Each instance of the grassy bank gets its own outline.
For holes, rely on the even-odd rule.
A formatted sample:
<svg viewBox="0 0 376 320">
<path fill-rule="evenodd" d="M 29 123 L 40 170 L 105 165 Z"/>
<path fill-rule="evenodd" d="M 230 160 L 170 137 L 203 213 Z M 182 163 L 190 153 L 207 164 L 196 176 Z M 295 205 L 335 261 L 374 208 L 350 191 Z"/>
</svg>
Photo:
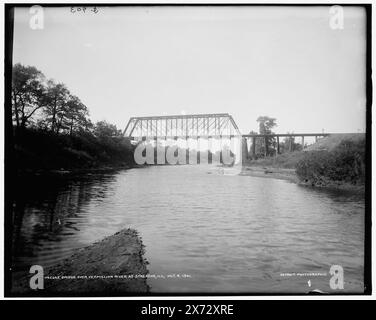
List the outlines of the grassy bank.
<svg viewBox="0 0 376 320">
<path fill-rule="evenodd" d="M 48 131 L 26 128 L 24 131 L 15 133 L 15 143 L 14 147 L 15 165 L 20 171 L 53 170 L 95 169 L 107 167 L 115 167 L 128 166 L 134 164 L 133 155 L 133 147 L 129 141 L 121 136 L 97 136 L 90 132 L 83 132 L 72 135 L 66 134 L 53 134 Z"/>
<path fill-rule="evenodd" d="M 247 161 L 246 165 L 250 167 L 263 168 L 265 173 L 273 173 L 277 168 L 280 172 L 284 170 L 291 175 L 291 170 L 294 170 L 299 182 L 316 186 L 343 186 L 348 185 L 363 186 L 365 181 L 365 134 L 354 134 L 352 135 L 332 135 L 320 140 L 303 151 L 292 152 L 279 155 L 275 157 L 271 157 L 255 160 Z"/>
</svg>

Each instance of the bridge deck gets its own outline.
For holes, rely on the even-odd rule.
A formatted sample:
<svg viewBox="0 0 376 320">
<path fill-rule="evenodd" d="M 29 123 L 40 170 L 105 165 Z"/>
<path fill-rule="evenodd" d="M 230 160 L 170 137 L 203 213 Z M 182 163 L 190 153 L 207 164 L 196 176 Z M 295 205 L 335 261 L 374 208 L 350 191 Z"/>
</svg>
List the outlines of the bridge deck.
<svg viewBox="0 0 376 320">
<path fill-rule="evenodd" d="M 242 134 L 242 137 L 248 138 L 249 137 L 261 137 L 259 138 L 266 137 L 325 137 L 331 135 L 331 133 L 287 133 L 285 134 Z"/>
<path fill-rule="evenodd" d="M 295 134 L 251 134 L 229 135 L 187 135 L 189 136 L 183 135 L 159 135 L 155 136 L 155 135 L 135 137 L 130 137 L 131 140 L 139 140 L 139 139 L 143 140 L 152 139 L 152 140 L 159 139 L 170 139 L 174 140 L 181 139 L 196 139 L 200 138 L 207 139 L 215 138 L 222 139 L 238 137 L 247 138 L 266 138 L 271 137 L 269 138 L 280 137 L 325 137 L 330 135 L 330 133 L 297 133 Z"/>
</svg>

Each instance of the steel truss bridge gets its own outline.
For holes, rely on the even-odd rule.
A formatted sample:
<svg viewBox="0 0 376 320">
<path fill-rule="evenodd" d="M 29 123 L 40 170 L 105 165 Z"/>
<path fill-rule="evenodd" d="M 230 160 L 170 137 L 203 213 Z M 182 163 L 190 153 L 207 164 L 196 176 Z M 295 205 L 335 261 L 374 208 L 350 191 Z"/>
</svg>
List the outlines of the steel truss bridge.
<svg viewBox="0 0 376 320">
<path fill-rule="evenodd" d="M 131 117 L 123 133 L 125 137 L 127 137 L 132 140 L 141 141 L 162 139 L 166 140 L 170 139 L 174 140 L 183 139 L 223 139 L 237 137 L 242 138 L 243 158 L 255 157 L 255 153 L 256 139 L 263 139 L 266 143 L 270 138 L 276 139 L 276 155 L 280 153 L 280 138 L 285 137 L 301 139 L 302 145 L 304 148 L 304 137 L 315 137 L 316 142 L 319 138 L 331 135 L 328 133 L 302 133 L 280 134 L 269 134 L 265 135 L 257 134 L 242 134 L 231 115 L 227 113 L 217 113 L 215 114 L 203 114 L 181 115 L 161 116 L 139 117 Z M 290 144 L 289 151 L 293 151 L 292 138 Z"/>
<path fill-rule="evenodd" d="M 131 117 L 124 131 L 124 136 L 126 136 L 133 140 L 162 139 L 176 139 L 203 138 L 223 138 L 227 137 L 242 136 L 232 116 L 227 113 L 220 113 L 216 114 L 204 114 L 184 115 L 162 116 L 140 117 Z"/>
</svg>

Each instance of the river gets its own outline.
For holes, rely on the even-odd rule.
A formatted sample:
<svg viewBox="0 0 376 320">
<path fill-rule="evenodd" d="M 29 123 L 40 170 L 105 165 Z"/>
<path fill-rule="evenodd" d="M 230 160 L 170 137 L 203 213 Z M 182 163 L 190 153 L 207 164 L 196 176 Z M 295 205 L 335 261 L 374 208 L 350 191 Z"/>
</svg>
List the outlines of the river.
<svg viewBox="0 0 376 320">
<path fill-rule="evenodd" d="M 333 292 L 329 285 L 331 265 L 343 266 L 344 273 L 344 292 L 363 292 L 364 240 L 364 196 L 347 192 L 330 191 L 300 186 L 289 181 L 243 175 L 226 174 L 226 170 L 206 165 L 191 166 L 154 166 L 107 173 L 56 177 L 41 177 L 21 182 L 14 206 L 13 221 L 14 226 L 12 259 L 14 271 L 26 270 L 32 265 L 49 266 L 69 256 L 74 249 L 89 245 L 124 228 L 133 228 L 138 231 L 145 246 L 145 257 L 148 261 L 149 283 L 152 292 L 231 293 L 303 293 L 316 289 L 328 292 Z"/>
</svg>

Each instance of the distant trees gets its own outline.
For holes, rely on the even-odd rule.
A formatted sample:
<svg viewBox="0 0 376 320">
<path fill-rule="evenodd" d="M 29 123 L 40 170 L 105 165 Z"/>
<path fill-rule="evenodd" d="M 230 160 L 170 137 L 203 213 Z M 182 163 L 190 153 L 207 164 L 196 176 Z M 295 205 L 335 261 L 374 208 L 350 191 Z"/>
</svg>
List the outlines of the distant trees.
<svg viewBox="0 0 376 320">
<path fill-rule="evenodd" d="M 13 69 L 12 82 L 12 107 L 13 105 L 12 113 L 14 118 L 14 122 L 18 128 L 25 128 L 27 124 L 31 121 L 31 118 L 35 115 L 36 111 L 46 106 L 46 88 L 44 83 L 45 81 L 44 75 L 34 67 L 29 66 L 25 67 L 20 64 L 16 64 Z"/>
<path fill-rule="evenodd" d="M 271 134 L 273 133 L 272 129 L 277 126 L 276 119 L 271 117 L 265 116 L 259 116 L 256 121 L 259 123 L 259 133 L 260 135 Z M 274 152 L 275 152 L 275 139 L 273 138 L 264 138 L 266 139 L 262 139 L 257 143 L 259 144 L 256 148 L 256 153 L 264 154 L 265 155 L 269 155 Z"/>
<path fill-rule="evenodd" d="M 46 122 L 51 132 L 58 134 L 63 124 L 63 120 L 69 111 L 68 104 L 69 95 L 70 95 L 69 91 L 64 84 L 60 83 L 56 84 L 53 80 L 49 80 L 47 85 L 48 85 L 46 92 L 46 99 L 48 103 L 44 111 L 46 118 Z"/>
<path fill-rule="evenodd" d="M 28 125 L 33 124 L 40 128 L 44 129 L 56 134 L 63 132 L 71 135 L 76 131 L 91 129 L 92 125 L 89 118 L 89 113 L 87 107 L 82 103 L 78 97 L 73 95 L 63 83 L 57 83 L 52 80 L 47 80 L 41 71 L 31 66 L 26 66 L 18 63 L 13 67 L 12 84 L 12 106 L 13 122 L 17 129 L 23 129 Z"/>
<path fill-rule="evenodd" d="M 267 116 L 259 116 L 256 121 L 259 123 L 259 133 L 262 134 L 269 134 L 273 133 L 272 130 L 276 125 L 277 127 L 276 118 L 272 118 Z"/>
<path fill-rule="evenodd" d="M 99 138 L 108 137 L 114 137 L 119 136 L 122 134 L 121 130 L 118 130 L 116 126 L 105 121 L 100 121 L 96 123 L 94 127 L 94 135 Z"/>
<path fill-rule="evenodd" d="M 298 151 L 304 150 L 303 149 L 303 147 L 301 143 L 297 143 L 296 140 L 296 138 L 292 136 L 287 136 L 287 138 L 286 136 L 281 144 L 280 142 L 280 146 L 281 152 Z M 289 132 L 286 133 L 289 134 Z"/>
<path fill-rule="evenodd" d="M 256 139 L 255 144 L 255 152 L 256 158 L 268 156 L 272 155 L 276 155 L 277 151 L 277 143 L 276 138 L 266 137 L 261 137 Z M 277 126 L 277 119 L 267 116 L 259 116 L 257 120 L 259 127 L 259 132 L 251 131 L 250 130 L 250 134 L 257 135 L 274 135 L 273 129 Z M 293 151 L 300 151 L 304 149 L 301 143 L 297 143 L 295 137 L 291 136 L 287 136 L 283 138 L 283 141 L 279 140 L 279 149 L 280 153 L 288 152 Z M 289 132 L 286 133 L 289 134 Z"/>
<path fill-rule="evenodd" d="M 63 128 L 68 129 L 70 136 L 73 132 L 81 130 L 89 131 L 93 126 L 89 118 L 89 112 L 87 108 L 79 99 L 79 98 L 73 95 L 70 95 L 67 104 L 67 109 L 65 114 L 65 118 L 63 124 Z"/>
<path fill-rule="evenodd" d="M 75 95 L 70 92 L 66 85 L 47 78 L 37 68 L 16 63 L 13 67 L 12 88 L 12 114 L 15 137 L 14 142 L 17 147 L 15 149 L 16 167 L 20 169 L 50 169 L 73 168 L 96 168 L 102 166 L 120 166 L 133 163 L 133 146 L 129 139 L 124 138 L 116 126 L 105 121 L 100 121 L 93 125 L 89 117 L 89 111 L 85 104 Z"/>
</svg>

